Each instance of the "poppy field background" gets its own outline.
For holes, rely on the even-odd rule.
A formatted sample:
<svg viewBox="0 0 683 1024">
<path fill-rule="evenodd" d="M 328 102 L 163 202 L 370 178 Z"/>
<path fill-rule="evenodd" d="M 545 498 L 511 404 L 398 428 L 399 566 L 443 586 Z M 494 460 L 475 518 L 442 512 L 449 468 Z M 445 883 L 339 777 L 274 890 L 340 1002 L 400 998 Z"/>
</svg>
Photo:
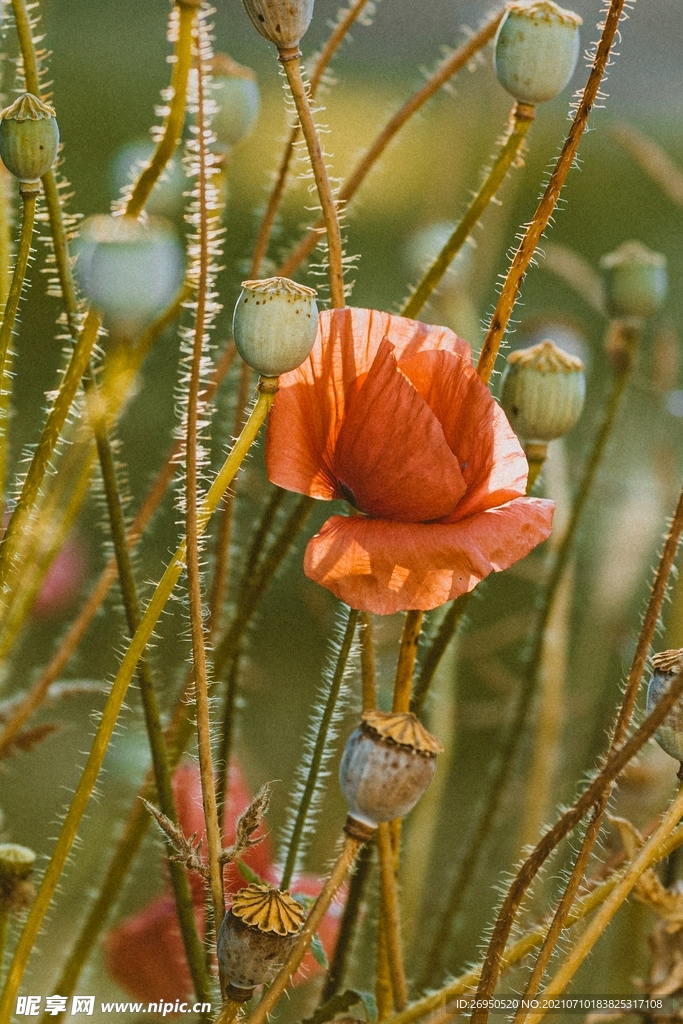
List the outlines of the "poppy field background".
<svg viewBox="0 0 683 1024">
<path fill-rule="evenodd" d="M 683 175 L 681 120 L 683 11 L 675 0 L 638 0 L 629 14 L 605 90 L 609 95 L 580 146 L 580 170 L 572 170 L 542 256 L 528 274 L 507 343 L 516 348 L 550 337 L 586 363 L 587 401 L 580 423 L 565 440 L 553 442 L 538 493 L 556 501 L 556 530 L 562 526 L 610 385 L 612 370 L 604 348 L 608 325 L 595 287 L 600 257 L 633 237 L 667 257 L 670 288 L 664 308 L 646 326 L 633 376 L 582 522 L 561 601 L 556 666 L 509 776 L 497 824 L 443 954 L 443 973 L 458 974 L 479 957 L 504 879 L 559 806 L 569 804 L 601 754 L 629 666 L 661 541 L 679 491 L 683 458 L 683 380 L 681 369 L 683 176 L 667 194 L 619 142 L 624 124 L 637 128 L 665 151 Z M 523 561 L 480 584 L 456 640 L 442 661 L 423 717 L 446 748 L 435 783 L 405 826 L 404 929 L 408 977 L 419 978 L 460 851 L 486 791 L 488 768 L 505 732 L 553 539 Z M 391 146 L 347 213 L 347 252 L 357 254 L 351 304 L 396 312 L 438 246 L 439 224 L 456 222 L 503 132 L 511 103 L 492 73 L 490 48 L 448 88 L 440 92 Z M 42 10 L 67 177 L 75 192 L 69 206 L 85 215 L 106 212 L 114 198 L 110 167 L 120 145 L 145 138 L 168 77 L 167 2 L 45 0 Z M 314 509 L 262 602 L 242 657 L 236 754 L 251 791 L 275 779 L 267 825 L 274 848 L 279 842 L 307 722 L 338 619 L 333 596 L 303 575 L 305 543 L 331 514 L 346 514 L 344 502 L 320 503 Z M 342 178 L 388 116 L 422 82 L 422 74 L 484 14 L 478 3 L 422 4 L 380 0 L 373 24 L 355 26 L 332 66 L 335 79 L 322 100 L 334 175 Z M 84 692 L 43 709 L 34 721 L 60 726 L 29 751 L 18 751 L 0 765 L 1 837 L 49 855 L 64 802 L 76 784 L 105 681 L 113 676 L 128 632 L 114 591 L 63 678 L 89 683 Z M 538 109 L 522 167 L 514 168 L 469 245 L 420 319 L 452 328 L 478 352 L 518 228 L 528 221 L 566 132 L 570 94 L 586 80 L 582 59 L 566 93 Z M 220 0 L 215 15 L 215 47 L 257 70 L 262 106 L 256 128 L 230 158 L 215 344 L 220 352 L 230 337 L 230 320 L 286 127 L 277 63 L 268 44 L 256 35 L 237 0 Z M 134 688 L 106 759 L 105 769 L 28 974 L 26 990 L 51 994 L 63 952 L 70 946 L 150 759 Z M 102 499 L 94 488 L 78 519 L 74 559 L 63 571 L 75 587 L 38 610 L 3 666 L 4 698 L 19 694 L 46 663 L 109 554 Z M 170 446 L 175 427 L 179 336 L 174 326 L 154 346 L 117 433 L 135 509 Z M 41 428 L 45 400 L 63 363 L 54 327 L 60 304 L 46 295 L 42 244 L 38 244 L 18 336 L 11 454 L 14 470 Z M 573 983 L 575 992 L 628 993 L 651 970 L 648 942 L 656 917 L 634 900 L 625 906 Z M 625 773 L 610 809 L 642 828 L 661 812 L 675 790 L 676 764 L 652 742 Z M 255 523 L 271 495 L 260 441 L 239 477 L 232 543 L 234 566 L 242 570 Z M 153 658 L 158 676 L 169 684 L 160 701 L 167 712 L 188 666 L 186 605 L 175 600 L 161 619 Z M 167 884 L 159 837 L 150 833 L 116 909 L 118 921 L 142 910 L 162 894 Z M 138 552 L 138 579 L 157 580 L 178 538 L 178 512 L 168 496 Z M 334 753 L 321 824 L 311 836 L 306 871 L 323 877 L 346 812 L 337 785 Z M 233 431 L 239 371 L 235 365 L 218 395 L 211 427 L 212 467 L 218 468 Z M 381 702 L 388 703 L 403 615 L 374 620 Z M 294 181 L 283 204 L 274 252 L 286 252 L 307 223 L 308 181 Z M 564 848 L 535 888 L 522 917 L 522 928 L 541 916 L 570 861 Z M 655 650 L 683 647 L 683 586 L 674 580 Z M 100 998 L 124 998 L 98 949 L 80 987 Z M 356 949 L 356 986 L 372 990 L 372 882 L 366 922 Z M 297 988 L 277 1013 L 284 1024 L 313 1012 L 317 981 Z M 318 0 L 303 57 L 320 47 L 338 5 Z M 580 0 L 583 49 L 596 38 L 602 3 Z M 569 281 L 572 254 L 581 257 L 596 276 L 573 286 Z M 357 719 L 358 678 L 340 730 L 342 742 Z M 618 830 L 606 826 L 602 859 L 621 849 Z M 683 876 L 683 863 L 674 855 L 664 869 L 668 884 Z M 5 58 L 3 92 L 11 92 L 14 66 Z M 505 991 L 525 984 L 514 971 L 504 977 Z M 295 495 L 286 495 L 276 524 L 293 508 Z M 17 43 L 8 28 L 6 51 L 15 56 Z"/>
</svg>

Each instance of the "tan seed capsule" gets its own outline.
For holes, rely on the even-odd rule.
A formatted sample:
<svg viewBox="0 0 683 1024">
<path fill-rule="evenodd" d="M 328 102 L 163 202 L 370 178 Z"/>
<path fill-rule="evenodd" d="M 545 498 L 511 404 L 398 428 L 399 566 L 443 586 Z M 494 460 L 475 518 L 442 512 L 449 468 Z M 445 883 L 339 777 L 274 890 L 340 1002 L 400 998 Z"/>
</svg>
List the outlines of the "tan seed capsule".
<svg viewBox="0 0 683 1024">
<path fill-rule="evenodd" d="M 236 305 L 233 320 L 233 333 L 237 350 L 244 361 L 264 376 L 276 377 L 297 367 L 306 359 L 312 349 L 317 331 L 318 313 L 315 291 L 286 278 L 275 277 L 268 279 L 242 282 L 242 291 Z"/>
<path fill-rule="evenodd" d="M 551 441 L 562 436 L 574 427 L 582 411 L 585 394 L 585 376 L 582 362 L 559 348 L 550 339 L 532 347 L 515 351 L 508 356 L 502 387 L 501 404 L 515 432 L 525 441 L 535 443 Z"/>
<path fill-rule="evenodd" d="M 288 50 L 297 48 L 308 28 L 312 19 L 314 0 L 241 0 L 250 19 L 260 34 L 277 46 L 279 50 Z"/>
<path fill-rule="evenodd" d="M 284 962 L 305 920 L 303 908 L 289 894 L 269 885 L 252 884 L 236 893 L 231 907 L 222 921 L 217 940 L 217 957 L 225 996 L 237 1002 L 249 1000 L 255 987 L 272 980 Z"/>
<path fill-rule="evenodd" d="M 345 748 L 340 767 L 340 784 L 350 812 L 346 830 L 362 839 L 380 823 L 404 816 L 413 808 L 430 783 L 436 767 L 436 755 L 443 749 L 439 741 L 426 730 L 411 712 L 396 714 L 377 711 L 364 712 L 362 723 L 350 736 Z"/>
<path fill-rule="evenodd" d="M 32 900 L 34 891 L 33 886 L 29 879 L 35 864 L 36 856 L 34 851 L 18 844 L 10 843 L 0 844 L 0 912 L 11 913 L 19 913 L 27 908 Z"/>
<path fill-rule="evenodd" d="M 668 689 L 673 679 L 683 668 L 683 648 L 659 653 L 652 657 L 653 673 L 648 686 L 646 708 L 648 715 L 652 712 Z M 681 763 L 680 778 L 683 771 L 683 698 L 680 698 L 674 705 L 655 735 L 655 739 L 663 750 Z"/>
</svg>

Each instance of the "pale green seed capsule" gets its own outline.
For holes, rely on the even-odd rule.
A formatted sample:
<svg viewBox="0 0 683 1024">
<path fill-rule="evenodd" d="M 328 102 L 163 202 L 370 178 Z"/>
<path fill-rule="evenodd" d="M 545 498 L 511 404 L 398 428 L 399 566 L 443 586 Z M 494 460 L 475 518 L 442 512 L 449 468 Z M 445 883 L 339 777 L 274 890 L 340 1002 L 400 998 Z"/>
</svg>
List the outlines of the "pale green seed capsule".
<svg viewBox="0 0 683 1024">
<path fill-rule="evenodd" d="M 530 348 L 518 350 L 509 354 L 502 386 L 501 405 L 517 435 L 526 442 L 546 443 L 562 436 L 574 427 L 582 411 L 585 394 L 585 376 L 582 362 L 560 349 L 549 339 Z"/>
<path fill-rule="evenodd" d="M 223 151 L 228 151 L 250 133 L 257 119 L 260 107 L 260 94 L 254 71 L 241 65 L 225 54 L 215 54 L 212 64 L 213 86 L 211 95 L 216 105 L 216 110 L 211 119 L 211 127 L 216 136 L 217 148 Z"/>
<path fill-rule="evenodd" d="M 250 19 L 260 34 L 277 46 L 279 50 L 287 50 L 297 48 L 301 39 L 309 27 L 313 15 L 314 0 L 241 0 Z"/>
<path fill-rule="evenodd" d="M 315 290 L 285 278 L 277 277 L 268 279 L 242 282 L 242 291 L 235 307 L 233 322 L 233 331 L 236 347 L 243 360 L 262 375 L 276 377 L 299 366 L 310 353 L 316 337 L 318 316 Z"/>
<path fill-rule="evenodd" d="M 124 333 L 133 332 L 148 324 L 166 308 L 176 296 L 182 282 L 184 270 L 183 254 L 175 232 L 168 223 L 157 218 L 150 218 L 144 223 L 125 216 L 96 215 L 84 221 L 76 248 L 78 255 L 76 275 L 85 296 L 104 313 L 108 326 Z"/>
<path fill-rule="evenodd" d="M 646 318 L 655 314 L 660 308 L 666 296 L 668 284 L 666 258 L 661 254 L 652 251 L 638 241 L 627 241 L 615 251 L 602 258 L 601 265 L 604 275 L 608 312 L 615 318 Z"/>
<path fill-rule="evenodd" d="M 7 169 L 22 182 L 36 184 L 51 168 L 56 158 L 59 144 L 59 132 L 54 110 L 32 94 L 26 93 L 0 113 L 0 155 Z"/>
<path fill-rule="evenodd" d="M 550 0 L 515 0 L 508 5 L 494 42 L 494 68 L 500 84 L 521 103 L 535 104 L 551 100 L 561 92 L 569 82 L 575 69 L 579 53 L 579 26 L 583 21 L 578 15 L 562 8 Z"/>
</svg>

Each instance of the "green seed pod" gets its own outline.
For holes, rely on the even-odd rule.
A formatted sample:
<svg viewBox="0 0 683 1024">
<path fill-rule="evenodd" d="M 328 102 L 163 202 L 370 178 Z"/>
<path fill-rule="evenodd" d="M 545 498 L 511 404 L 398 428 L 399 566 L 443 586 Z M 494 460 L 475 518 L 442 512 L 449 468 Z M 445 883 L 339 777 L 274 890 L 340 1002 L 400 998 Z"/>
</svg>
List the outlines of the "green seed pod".
<svg viewBox="0 0 683 1024">
<path fill-rule="evenodd" d="M 57 155 L 59 140 L 59 132 L 54 110 L 32 94 L 26 93 L 0 113 L 0 155 L 8 170 L 22 182 L 34 184 L 51 169 Z"/>
<path fill-rule="evenodd" d="M 250 133 L 257 119 L 260 107 L 260 95 L 254 71 L 241 65 L 224 54 L 216 54 L 212 61 L 213 88 L 211 94 L 217 108 L 211 120 L 211 127 L 216 136 L 218 149 L 228 151 Z"/>
<path fill-rule="evenodd" d="M 500 84 L 521 103 L 535 104 L 551 100 L 564 89 L 572 77 L 579 55 L 579 26 L 583 21 L 578 15 L 562 8 L 550 0 L 514 0 L 508 4 L 494 42 L 494 68 Z"/>
<path fill-rule="evenodd" d="M 111 327 L 124 333 L 133 332 L 149 323 L 171 303 L 181 285 L 184 271 L 182 251 L 174 230 L 167 222 L 151 217 L 144 223 L 126 216 L 95 215 L 84 222 L 77 245 L 76 275 L 86 297 L 103 312 Z"/>
<path fill-rule="evenodd" d="M 404 816 L 413 808 L 430 783 L 436 769 L 436 756 L 444 748 L 421 724 L 413 713 L 396 714 L 370 710 L 363 714 L 361 724 L 348 739 L 340 766 L 340 785 L 350 811 L 345 830 L 359 838 L 366 838 L 380 823 Z"/>
<path fill-rule="evenodd" d="M 217 956 L 224 995 L 237 1002 L 249 1001 L 255 987 L 272 980 L 286 959 L 305 920 L 304 909 L 286 892 L 282 892 L 272 886 L 253 883 L 235 893 L 232 905 L 222 921 L 217 938 Z"/>
<path fill-rule="evenodd" d="M 33 886 L 29 879 L 35 863 L 36 855 L 34 851 L 21 845 L 10 843 L 0 844 L 0 912 L 18 913 L 26 909 L 29 905 L 33 896 Z"/>
<path fill-rule="evenodd" d="M 653 673 L 648 686 L 646 706 L 647 714 L 651 713 L 668 689 L 672 680 L 683 668 L 683 649 L 662 652 L 652 657 Z M 674 705 L 655 734 L 655 738 L 662 749 L 681 763 L 681 771 L 683 771 L 683 698 L 680 698 Z"/>
<path fill-rule="evenodd" d="M 668 283 L 666 257 L 652 251 L 638 241 L 627 241 L 615 251 L 601 258 L 601 267 L 604 273 L 608 311 L 614 318 L 645 318 L 654 315 L 660 308 L 666 296 Z"/>
<path fill-rule="evenodd" d="M 299 42 L 306 32 L 312 19 L 314 0 L 242 0 L 244 8 L 258 32 L 268 40 L 276 45 L 279 50 L 288 50 L 298 48 Z"/>
<path fill-rule="evenodd" d="M 235 307 L 233 322 L 233 331 L 236 347 L 243 360 L 264 376 L 276 377 L 297 367 L 305 360 L 312 348 L 316 337 L 318 315 L 315 290 L 285 278 L 276 277 L 268 279 L 242 282 L 242 291 Z"/>
<path fill-rule="evenodd" d="M 529 348 L 510 352 L 502 385 L 501 405 L 513 429 L 525 442 L 546 443 L 562 436 L 574 427 L 582 411 L 585 394 L 585 376 L 582 361 L 559 348 L 549 339 Z"/>
</svg>

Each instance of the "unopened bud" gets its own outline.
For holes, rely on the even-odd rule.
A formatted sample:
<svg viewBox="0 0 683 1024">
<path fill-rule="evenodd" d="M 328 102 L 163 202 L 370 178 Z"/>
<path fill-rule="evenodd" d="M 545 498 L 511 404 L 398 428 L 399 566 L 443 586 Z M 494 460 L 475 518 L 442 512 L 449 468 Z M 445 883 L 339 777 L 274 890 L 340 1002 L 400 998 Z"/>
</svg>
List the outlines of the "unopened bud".
<svg viewBox="0 0 683 1024">
<path fill-rule="evenodd" d="M 184 272 L 182 251 L 173 228 L 161 219 L 151 218 L 144 223 L 132 218 L 123 216 L 95 215 L 84 221 L 77 245 L 78 258 L 76 272 L 81 288 L 88 299 L 103 312 L 111 327 L 124 331 L 133 331 L 149 323 L 167 307 L 178 292 Z"/>
<path fill-rule="evenodd" d="M 227 151 L 247 136 L 254 126 L 260 107 L 260 95 L 254 71 L 241 65 L 225 54 L 215 54 L 212 63 L 213 86 L 211 95 L 216 105 L 216 110 L 211 121 L 211 127 L 216 136 L 217 146 L 222 150 Z"/>
<path fill-rule="evenodd" d="M 235 893 L 231 907 L 222 920 L 217 939 L 217 957 L 224 994 L 238 1003 L 250 999 L 255 987 L 272 981 L 287 957 L 305 920 L 304 909 L 286 892 L 282 892 L 270 885 L 251 884 Z"/>
<path fill-rule="evenodd" d="M 57 155 L 59 143 L 59 132 L 54 110 L 34 95 L 26 93 L 0 113 L 0 155 L 8 170 L 22 182 L 36 184 L 51 168 Z"/>
<path fill-rule="evenodd" d="M 438 740 L 427 731 L 413 713 L 387 713 L 379 711 L 364 712 L 361 725 L 348 738 L 340 766 L 340 785 L 350 811 L 346 830 L 360 838 L 366 838 L 380 823 L 404 816 L 413 808 L 428 787 L 436 769 L 436 755 L 443 749 Z"/>
<path fill-rule="evenodd" d="M 26 909 L 30 904 L 34 892 L 32 883 L 29 881 L 36 859 L 35 851 L 21 845 L 10 843 L 0 844 L 0 912 L 8 913 L 17 913 Z"/>
<path fill-rule="evenodd" d="M 298 48 L 299 42 L 306 32 L 312 19 L 314 0 L 241 0 L 250 19 L 260 34 L 277 46 L 279 50 L 287 50 Z"/>
<path fill-rule="evenodd" d="M 665 299 L 668 285 L 666 259 L 663 255 L 652 251 L 638 241 L 627 241 L 614 252 L 602 257 L 601 264 L 605 278 L 607 304 L 609 313 L 615 318 L 646 318 L 656 314 Z"/>
<path fill-rule="evenodd" d="M 535 104 L 551 100 L 565 88 L 573 74 L 579 55 L 579 29 L 582 19 L 573 12 L 562 8 L 550 0 L 515 0 L 508 4 L 494 42 L 494 68 L 500 84 L 521 103 Z"/>
<path fill-rule="evenodd" d="M 242 291 L 235 307 L 233 322 L 233 333 L 237 350 L 244 361 L 264 376 L 276 377 L 299 366 L 310 353 L 316 337 L 318 316 L 315 290 L 280 276 L 262 280 L 242 282 Z"/>
<path fill-rule="evenodd" d="M 648 686 L 646 707 L 647 715 L 651 713 L 669 688 L 673 679 L 683 668 L 683 649 L 662 652 L 652 657 L 653 673 Z M 683 698 L 679 698 L 654 736 L 661 748 L 668 754 L 681 762 L 681 769 L 683 773 Z"/>
<path fill-rule="evenodd" d="M 528 442 L 546 443 L 562 436 L 572 429 L 580 418 L 585 396 L 585 376 L 582 361 L 559 348 L 549 339 L 532 347 L 510 352 L 502 385 L 501 405 L 511 425 L 519 437 Z"/>
</svg>

